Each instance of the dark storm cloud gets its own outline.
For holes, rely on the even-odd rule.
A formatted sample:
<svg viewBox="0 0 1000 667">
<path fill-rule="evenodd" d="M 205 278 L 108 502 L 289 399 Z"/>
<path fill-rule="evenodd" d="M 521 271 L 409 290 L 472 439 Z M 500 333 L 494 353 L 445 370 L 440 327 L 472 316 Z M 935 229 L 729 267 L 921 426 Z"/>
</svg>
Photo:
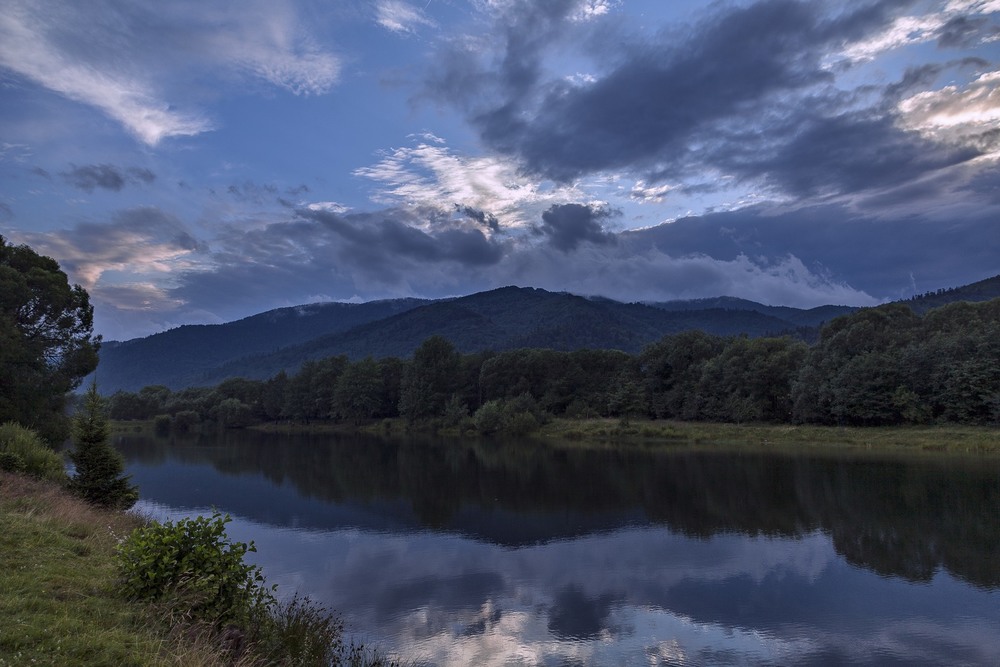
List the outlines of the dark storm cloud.
<svg viewBox="0 0 1000 667">
<path fill-rule="evenodd" d="M 576 249 L 580 244 L 585 242 L 597 245 L 613 244 L 617 240 L 614 235 L 605 231 L 601 223 L 615 214 L 606 209 L 575 203 L 574 204 L 554 205 L 542 214 L 542 224 L 537 228 L 538 232 L 548 237 L 549 243 L 555 248 L 565 253 Z"/>
<path fill-rule="evenodd" d="M 978 42 L 997 36 L 1000 29 L 996 26 L 991 25 L 989 19 L 982 17 L 972 18 L 960 15 L 952 18 L 941 28 L 938 34 L 938 46 L 942 48 L 958 48 L 971 46 Z"/>
<path fill-rule="evenodd" d="M 487 228 L 496 233 L 501 231 L 499 222 L 494 214 L 469 206 L 461 206 L 456 203 L 455 208 L 458 213 L 482 226 Z"/>
<path fill-rule="evenodd" d="M 673 257 L 701 254 L 721 261 L 731 261 L 740 256 L 774 258 L 790 255 L 800 259 L 813 274 L 831 276 L 880 299 L 903 298 L 917 292 L 974 282 L 999 273 L 995 259 L 1000 255 L 1000 236 L 996 232 L 995 210 L 985 210 L 977 216 L 964 216 L 961 221 L 933 216 L 911 216 L 888 219 L 861 216 L 844 206 L 827 205 L 786 211 L 773 211 L 763 206 L 681 219 L 644 230 L 626 232 L 620 235 L 621 242 L 634 249 L 653 247 Z M 948 253 L 934 252 L 936 248 L 948 248 Z"/>
<path fill-rule="evenodd" d="M 737 151 L 733 145 L 719 147 L 711 157 L 713 164 L 721 167 L 728 173 L 748 179 L 762 177 L 783 192 L 801 197 L 839 193 L 848 193 L 896 185 L 910 181 L 935 170 L 970 160 L 978 155 L 979 151 L 967 148 L 951 148 L 922 139 L 914 133 L 902 131 L 887 117 L 872 118 L 862 113 L 812 118 L 807 116 L 790 122 L 789 141 L 770 147 L 748 143 L 754 150 Z"/>
<path fill-rule="evenodd" d="M 122 190 L 127 184 L 151 183 L 156 179 L 155 175 L 150 169 L 131 167 L 123 170 L 110 164 L 98 164 L 81 166 L 71 165 L 71 170 L 60 173 L 64 180 L 72 186 L 89 193 L 98 188 L 117 192 Z"/>
<path fill-rule="evenodd" d="M 13 211 L 10 206 L 3 202 L 0 202 L 0 220 L 6 221 L 12 219 L 14 216 Z"/>
<path fill-rule="evenodd" d="M 29 171 L 33 174 L 50 181 L 52 180 L 51 176 L 48 171 L 40 167 L 35 166 Z"/>
<path fill-rule="evenodd" d="M 171 296 L 187 303 L 187 309 L 213 313 L 223 321 L 283 305 L 291 305 L 324 299 L 377 298 L 396 296 L 456 294 L 494 286 L 480 280 L 481 273 L 496 267 L 508 246 L 488 240 L 481 231 L 434 225 L 427 231 L 416 228 L 434 215 L 391 209 L 370 213 L 344 213 L 298 208 L 295 218 L 254 229 L 230 228 L 212 244 L 219 249 L 211 256 L 211 268 L 201 267 L 181 273 Z"/>
<path fill-rule="evenodd" d="M 539 55 L 558 27 L 561 13 L 550 11 L 521 34 L 508 30 L 503 55 L 494 73 L 485 65 L 476 70 L 468 53 L 454 52 L 445 55 L 430 82 L 431 93 L 464 107 L 485 141 L 496 150 L 518 156 L 530 171 L 561 181 L 608 169 L 664 169 L 664 163 L 676 164 L 678 170 L 699 157 L 690 155 L 692 145 L 712 136 L 720 123 L 736 120 L 749 127 L 781 101 L 777 99 L 832 79 L 822 60 L 832 50 L 886 26 L 908 2 L 880 2 L 855 5 L 835 16 L 827 16 L 821 3 L 767 0 L 717 14 L 694 27 L 686 39 L 667 33 L 630 51 L 596 82 L 583 85 L 541 80 L 538 68 Z M 482 105 L 484 97 L 493 103 Z"/>
<path fill-rule="evenodd" d="M 450 261 L 469 266 L 494 264 L 501 259 L 503 252 L 501 245 L 487 239 L 480 230 L 446 229 L 427 233 L 413 225 L 416 221 L 409 215 L 393 209 L 376 213 L 343 214 L 320 210 L 300 209 L 297 214 L 304 219 L 311 220 L 332 231 L 351 247 L 351 251 L 378 260 L 379 265 L 390 264 L 400 257 L 423 262 L 439 262 Z"/>
</svg>

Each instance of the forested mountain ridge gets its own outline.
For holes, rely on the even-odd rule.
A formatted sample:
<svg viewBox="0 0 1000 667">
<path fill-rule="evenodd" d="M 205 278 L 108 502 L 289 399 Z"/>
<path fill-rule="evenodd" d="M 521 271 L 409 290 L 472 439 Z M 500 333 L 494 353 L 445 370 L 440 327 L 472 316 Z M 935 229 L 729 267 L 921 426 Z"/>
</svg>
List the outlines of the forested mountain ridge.
<svg viewBox="0 0 1000 667">
<path fill-rule="evenodd" d="M 398 299 L 359 303 L 318 303 L 272 310 L 229 323 L 209 325 L 187 325 L 145 337 L 122 342 L 109 340 L 102 344 L 96 377 L 102 389 L 137 389 L 150 384 L 163 384 L 175 388 L 195 384 L 205 370 L 242 357 L 269 352 L 301 343 L 332 332 L 343 331 L 411 309 L 429 302 L 421 299 Z"/>
<path fill-rule="evenodd" d="M 339 355 L 355 358 L 409 357 L 422 341 L 433 335 L 443 336 L 464 354 L 484 350 L 498 351 L 522 348 L 575 349 L 615 349 L 633 353 L 666 335 L 694 329 L 721 336 L 744 334 L 753 337 L 816 329 L 823 323 L 858 309 L 847 306 L 823 306 L 809 310 L 761 304 L 731 297 L 644 304 L 550 292 L 533 288 L 506 287 L 462 297 L 437 300 L 404 299 L 355 304 L 329 303 L 278 309 L 226 324 L 185 326 L 141 339 L 103 344 L 97 378 L 103 392 L 135 391 L 146 385 L 161 384 L 174 389 L 190 386 L 209 386 L 231 377 L 268 378 L 282 370 L 295 371 L 304 361 Z M 1000 291 L 1000 276 L 964 287 L 932 293 L 903 302 L 922 313 L 930 303 L 983 300 Z"/>
<path fill-rule="evenodd" d="M 1000 274 L 993 277 L 967 285 L 948 289 L 941 289 L 918 295 L 904 301 L 914 312 L 921 314 L 938 307 L 959 301 L 978 302 L 991 300 L 1000 296 Z"/>
<path fill-rule="evenodd" d="M 735 297 L 724 296 L 720 297 L 662 302 L 651 302 L 646 305 L 669 311 L 692 311 L 714 309 L 752 311 L 780 319 L 793 324 L 797 327 L 818 327 L 836 317 L 858 311 L 857 306 L 825 305 L 809 309 L 802 309 L 785 306 L 769 306 L 752 301 Z"/>
<path fill-rule="evenodd" d="M 575 295 L 530 288 L 505 287 L 450 300 L 430 303 L 382 320 L 326 336 L 270 354 L 237 360 L 207 371 L 198 384 L 212 385 L 230 377 L 264 379 L 282 371 L 294 371 L 304 362 L 343 354 L 353 360 L 365 357 L 409 357 L 424 340 L 433 335 L 439 335 L 450 341 L 459 352 L 468 353 L 484 350 L 501 351 L 528 347 L 560 350 L 593 349 L 615 349 L 636 354 L 646 345 L 668 334 L 697 329 L 720 335 L 745 334 L 759 336 L 791 328 L 788 322 L 747 310 L 739 311 L 708 310 L 669 312 L 640 304 L 626 304 L 606 299 L 590 299 Z"/>
</svg>

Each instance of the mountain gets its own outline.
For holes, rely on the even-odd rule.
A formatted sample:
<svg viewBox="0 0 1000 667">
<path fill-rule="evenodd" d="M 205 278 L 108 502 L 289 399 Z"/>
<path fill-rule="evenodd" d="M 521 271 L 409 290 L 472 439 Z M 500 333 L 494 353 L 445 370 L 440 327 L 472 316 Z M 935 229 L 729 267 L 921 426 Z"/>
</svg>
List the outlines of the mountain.
<svg viewBox="0 0 1000 667">
<path fill-rule="evenodd" d="M 825 305 L 806 310 L 784 306 L 769 306 L 752 301 L 735 297 L 720 297 L 689 300 L 680 300 L 647 304 L 653 307 L 671 311 L 694 311 L 710 309 L 737 310 L 748 310 L 780 319 L 790 323 L 797 327 L 818 327 L 835 317 L 858 311 L 857 307 L 847 306 Z"/>
<path fill-rule="evenodd" d="M 591 298 L 530 288 L 507 287 L 456 298 L 435 300 L 403 299 L 356 304 L 326 303 L 273 310 L 230 323 L 215 325 L 185 326 L 145 338 L 103 344 L 97 378 L 103 394 L 121 389 L 135 391 L 153 383 L 175 388 L 214 385 L 229 377 L 268 378 L 282 370 L 295 371 L 304 361 L 343 354 L 352 359 L 393 356 L 406 358 L 428 337 L 436 334 L 447 338 L 463 353 L 492 349 L 496 351 L 526 347 L 572 350 L 583 348 L 616 349 L 634 353 L 663 336 L 694 328 L 718 335 L 774 335 L 792 332 L 810 338 L 822 323 L 858 309 L 847 306 L 822 306 L 810 310 L 768 305 L 731 297 L 652 303 L 624 303 L 605 298 Z M 958 300 L 983 301 L 1000 295 L 1000 276 L 962 287 L 930 293 L 903 302 L 920 312 Z"/>
<path fill-rule="evenodd" d="M 106 394 L 120 389 L 134 391 L 151 384 L 162 384 L 174 389 L 197 384 L 206 370 L 235 359 L 274 351 L 302 343 L 332 332 L 344 331 L 403 312 L 429 302 L 421 299 L 397 299 L 357 304 L 347 303 L 320 303 L 272 310 L 229 323 L 213 325 L 187 325 L 146 337 L 123 342 L 111 341 L 102 343 L 96 376 L 102 392 Z M 89 384 L 88 377 L 81 386 Z"/>
<path fill-rule="evenodd" d="M 975 302 L 986 301 L 1000 297 L 1000 274 L 987 279 L 959 287 L 947 289 L 940 289 L 934 292 L 928 292 L 903 301 L 919 314 L 923 314 L 929 310 L 958 301 L 966 301 Z"/>
<path fill-rule="evenodd" d="M 541 347 L 563 350 L 587 348 L 616 349 L 634 353 L 665 335 L 691 329 L 698 329 L 721 335 L 747 334 L 758 336 L 789 329 L 790 322 L 752 311 L 726 311 L 719 309 L 671 312 L 641 304 L 626 304 L 607 299 L 592 299 L 565 293 L 554 293 L 532 288 L 505 287 L 464 297 L 433 302 L 382 320 L 325 336 L 269 354 L 236 360 L 206 371 L 198 384 L 215 384 L 229 377 L 268 378 L 282 370 L 293 371 L 304 361 L 343 354 L 351 358 L 398 356 L 407 357 L 427 338 L 435 334 L 443 336 L 464 353 L 490 349 L 496 351 L 528 347 Z"/>
</svg>

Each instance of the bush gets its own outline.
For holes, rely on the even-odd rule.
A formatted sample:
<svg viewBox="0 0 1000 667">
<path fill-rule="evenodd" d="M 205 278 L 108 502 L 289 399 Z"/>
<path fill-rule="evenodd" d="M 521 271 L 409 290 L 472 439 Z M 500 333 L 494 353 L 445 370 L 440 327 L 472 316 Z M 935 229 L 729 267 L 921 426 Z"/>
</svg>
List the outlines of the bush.
<svg viewBox="0 0 1000 667">
<path fill-rule="evenodd" d="M 122 576 L 122 589 L 127 598 L 150 601 L 173 599 L 183 602 L 192 619 L 216 624 L 233 623 L 245 628 L 260 624 L 274 603 L 273 588 L 265 587 L 260 568 L 243 563 L 245 553 L 257 551 L 253 543 L 231 542 L 225 534 L 225 526 L 231 519 L 216 512 L 209 518 L 201 516 L 175 522 L 155 523 L 135 530 L 117 548 L 116 561 Z"/>
<path fill-rule="evenodd" d="M 59 482 L 65 482 L 67 478 L 62 457 L 47 446 L 36 432 L 13 422 L 8 422 L 0 425 L 0 469 L 27 474 L 34 477 Z"/>
<path fill-rule="evenodd" d="M 201 420 L 199 415 L 196 411 L 190 410 L 183 410 L 174 415 L 172 428 L 175 433 L 182 434 L 189 433 L 197 428 Z"/>
<path fill-rule="evenodd" d="M 26 472 L 26 465 L 23 458 L 12 452 L 1 451 L 0 454 L 0 471 L 16 473 L 22 473 Z"/>
<path fill-rule="evenodd" d="M 501 431 L 504 425 L 504 416 L 501 401 L 497 399 L 493 399 L 483 404 L 474 414 L 473 419 L 477 430 L 484 435 L 490 435 Z"/>
<path fill-rule="evenodd" d="M 159 414 L 154 417 L 153 421 L 154 433 L 158 436 L 166 436 L 170 434 L 172 423 L 172 417 L 168 414 Z"/>
</svg>

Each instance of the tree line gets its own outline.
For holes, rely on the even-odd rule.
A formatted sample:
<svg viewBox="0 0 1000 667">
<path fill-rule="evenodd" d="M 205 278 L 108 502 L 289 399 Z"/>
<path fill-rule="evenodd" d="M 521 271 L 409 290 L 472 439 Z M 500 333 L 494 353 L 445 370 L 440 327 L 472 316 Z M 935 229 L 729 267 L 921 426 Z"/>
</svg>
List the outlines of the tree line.
<svg viewBox="0 0 1000 667">
<path fill-rule="evenodd" d="M 835 424 L 867 426 L 948 422 L 982 424 L 1000 422 L 1000 299 L 979 303 L 958 302 L 918 315 L 904 304 L 891 304 L 836 318 L 822 328 L 818 342 L 811 346 L 790 337 L 722 337 L 694 330 L 667 336 L 635 355 L 609 350 L 562 351 L 535 349 L 460 354 L 450 342 L 438 335 L 426 339 L 410 359 L 388 358 L 351 361 L 344 355 L 306 362 L 295 374 L 281 373 L 267 380 L 228 379 L 217 386 L 172 391 L 160 385 L 112 395 L 109 402 L 113 419 L 157 419 L 160 427 L 183 431 L 208 423 L 234 428 L 264 421 L 369 423 L 374 420 L 402 417 L 411 423 L 430 423 L 488 434 L 498 432 L 527 433 L 551 417 L 588 418 L 592 417 L 674 419 L 701 421 Z"/>
</svg>

